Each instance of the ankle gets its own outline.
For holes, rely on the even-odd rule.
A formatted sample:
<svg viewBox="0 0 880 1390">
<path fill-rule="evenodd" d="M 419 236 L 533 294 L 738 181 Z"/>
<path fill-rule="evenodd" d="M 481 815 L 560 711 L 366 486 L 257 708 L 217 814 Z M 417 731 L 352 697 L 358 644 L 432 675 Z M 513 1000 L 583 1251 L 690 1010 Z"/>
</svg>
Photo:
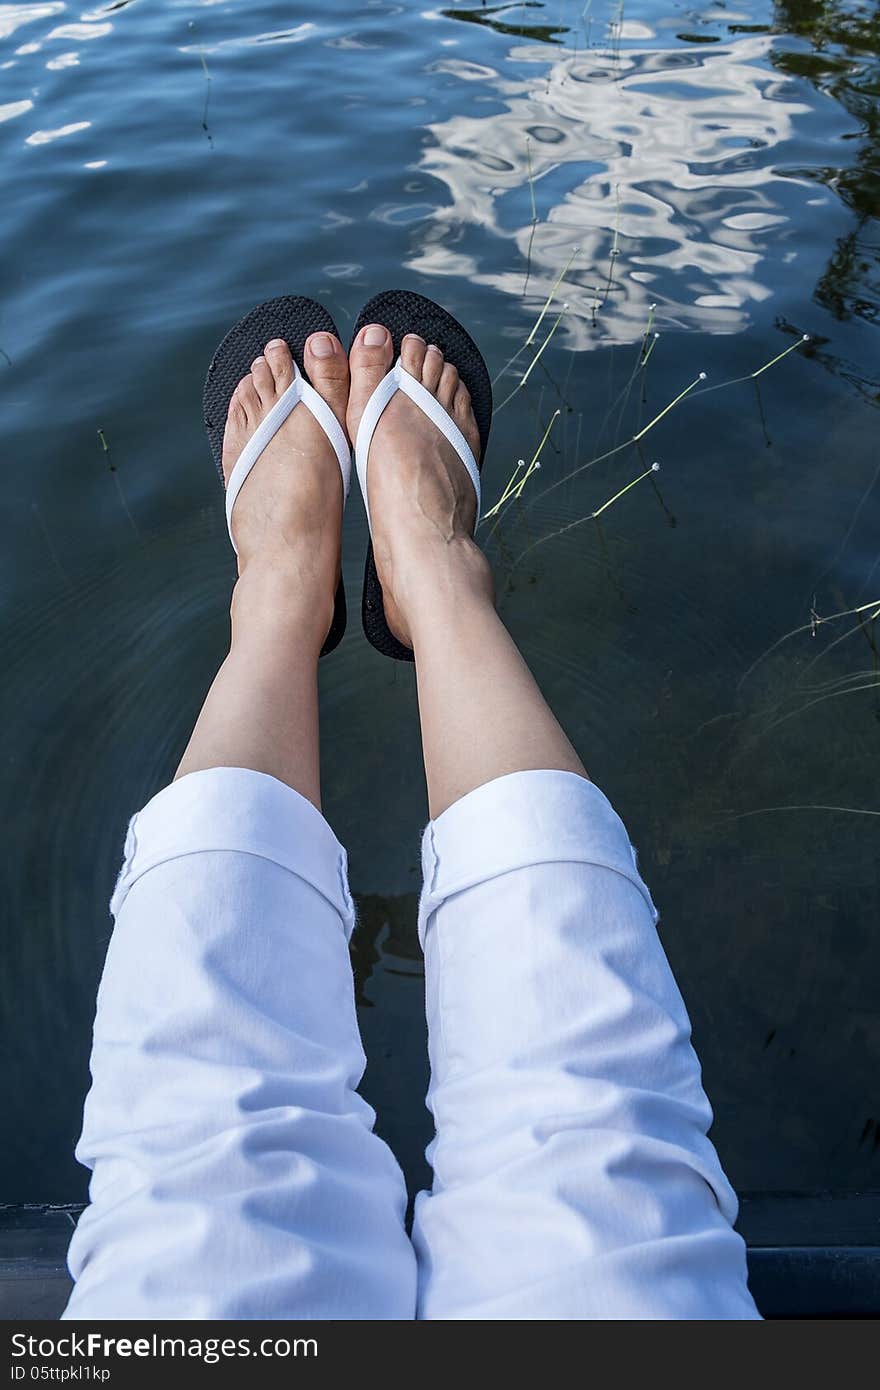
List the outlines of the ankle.
<svg viewBox="0 0 880 1390">
<path fill-rule="evenodd" d="M 318 582 L 288 558 L 275 556 L 250 562 L 240 575 L 232 592 L 231 611 L 233 643 L 238 645 L 278 638 L 319 652 L 330 628 L 334 612 L 334 592 L 327 583 Z"/>
<path fill-rule="evenodd" d="M 488 561 L 471 536 L 461 536 L 449 542 L 421 548 L 417 553 L 397 557 L 392 568 L 394 601 L 408 628 L 413 644 L 417 642 L 421 631 L 426 625 L 433 626 L 447 614 L 454 619 L 460 613 L 484 609 L 494 609 L 494 582 Z"/>
</svg>

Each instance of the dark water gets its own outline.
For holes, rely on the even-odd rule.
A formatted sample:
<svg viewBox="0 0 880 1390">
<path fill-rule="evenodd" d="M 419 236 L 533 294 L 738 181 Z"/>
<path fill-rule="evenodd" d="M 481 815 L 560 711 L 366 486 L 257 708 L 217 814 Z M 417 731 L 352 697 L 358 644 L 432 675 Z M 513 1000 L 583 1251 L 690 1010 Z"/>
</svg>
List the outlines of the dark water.
<svg viewBox="0 0 880 1390">
<path fill-rule="evenodd" d="M 687 5 L 645 0 L 447 6 L 117 0 L 82 12 L 62 2 L 0 5 L 0 157 L 4 176 L 0 367 L 3 407 L 3 1006 L 2 1201 L 77 1201 L 86 1185 L 71 1156 L 85 1085 L 94 992 L 110 928 L 106 906 L 128 815 L 168 780 L 225 644 L 232 563 L 200 415 L 200 381 L 219 335 L 256 300 L 284 291 L 316 294 L 346 333 L 363 300 L 381 287 L 404 283 L 445 301 L 482 343 L 502 403 L 554 328 L 527 381 L 497 414 L 484 491 L 490 506 L 551 427 L 537 470 L 482 534 L 495 562 L 504 615 L 591 772 L 625 816 L 662 915 L 662 935 L 693 1017 L 722 1156 L 741 1191 L 876 1187 L 880 1165 L 877 755 L 880 699 L 874 608 L 812 625 L 880 597 L 878 123 L 880 29 L 876 7 L 816 0 Z M 353 621 L 341 650 L 321 666 L 326 814 L 349 849 L 364 922 L 355 949 L 371 1098 L 414 1183 L 427 1137 L 421 968 L 414 927 L 419 828 L 425 816 L 412 673 L 374 654 Z M 356 496 L 346 516 L 346 582 L 355 608 L 367 529 Z M 656 459 L 662 467 L 593 519 L 592 514 Z M 628 442 L 693 382 L 689 394 L 635 444 Z M 552 300 L 531 346 L 522 347 L 551 291 Z"/>
</svg>

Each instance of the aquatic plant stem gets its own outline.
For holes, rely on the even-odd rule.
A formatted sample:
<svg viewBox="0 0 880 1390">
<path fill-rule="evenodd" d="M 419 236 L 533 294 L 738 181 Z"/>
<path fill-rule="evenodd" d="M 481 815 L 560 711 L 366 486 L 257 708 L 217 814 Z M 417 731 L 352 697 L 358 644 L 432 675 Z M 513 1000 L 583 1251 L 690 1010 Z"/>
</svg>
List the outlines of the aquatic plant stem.
<svg viewBox="0 0 880 1390">
<path fill-rule="evenodd" d="M 558 289 L 574 260 L 580 251 L 580 247 L 575 245 L 567 262 L 556 278 L 534 325 L 525 341 L 524 346 L 529 346 L 534 343 L 538 330 L 546 315 Z"/>
<path fill-rule="evenodd" d="M 531 224 L 528 244 L 526 273 L 523 288 L 523 297 L 526 294 L 530 276 L 532 250 L 536 225 L 538 220 L 534 190 L 534 180 L 530 154 L 530 137 L 526 136 L 526 156 L 528 171 L 528 181 L 531 204 Z"/>
<path fill-rule="evenodd" d="M 480 524 L 496 515 L 504 503 L 512 497 L 521 497 L 523 487 L 531 473 L 540 468 L 540 454 L 549 436 L 554 423 L 561 416 L 561 411 L 557 408 L 554 412 L 539 444 L 530 462 L 527 466 L 524 459 L 520 459 L 503 492 L 502 496 L 490 510 L 484 513 L 480 520 Z M 524 468 L 525 471 L 520 479 L 518 475 Z"/>
<path fill-rule="evenodd" d="M 756 659 L 740 679 L 736 688 L 738 692 L 756 669 L 776 650 L 792 637 L 808 631 L 815 635 L 818 627 L 843 617 L 856 615 L 873 609 L 878 610 L 871 616 L 876 617 L 880 614 L 880 598 L 876 598 L 872 601 L 825 617 L 820 617 L 814 613 L 811 617 L 811 621 L 787 632 L 779 638 Z"/>
<path fill-rule="evenodd" d="M 562 318 L 569 307 L 566 302 L 562 307 L 545 339 L 539 348 L 532 361 L 513 390 L 507 395 L 495 409 L 495 415 L 508 404 L 526 384 L 531 374 L 556 331 Z"/>
<path fill-rule="evenodd" d="M 525 349 L 533 343 L 537 332 L 564 277 L 580 250 L 580 246 L 575 246 L 566 264 L 557 276 L 553 283 L 536 321 L 529 334 L 514 354 L 507 361 L 491 380 L 493 386 L 504 376 L 509 369 L 521 356 Z"/>
<path fill-rule="evenodd" d="M 701 372 L 696 379 L 677 396 L 657 415 L 633 437 L 631 442 L 636 443 L 653 428 L 702 381 L 706 379 L 706 372 Z"/>
<path fill-rule="evenodd" d="M 615 502 L 621 498 L 641 481 L 645 478 L 659 471 L 660 464 L 655 461 L 649 468 L 632 480 L 616 493 L 601 506 L 591 514 L 593 519 L 597 518 Z"/>
</svg>

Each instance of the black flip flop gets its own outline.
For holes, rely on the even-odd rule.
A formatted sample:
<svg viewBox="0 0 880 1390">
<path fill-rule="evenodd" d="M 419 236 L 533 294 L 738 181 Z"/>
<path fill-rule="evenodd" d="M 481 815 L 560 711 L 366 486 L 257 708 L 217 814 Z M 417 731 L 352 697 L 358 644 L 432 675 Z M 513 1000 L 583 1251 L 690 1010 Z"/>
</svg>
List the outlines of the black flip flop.
<svg viewBox="0 0 880 1390">
<path fill-rule="evenodd" d="M 363 307 L 354 328 L 352 344 L 363 327 L 371 323 L 381 324 L 390 331 L 393 341 L 393 361 L 397 362 L 403 337 L 412 332 L 442 350 L 445 359 L 457 368 L 461 380 L 469 391 L 480 438 L 480 450 L 475 462 L 478 470 L 482 469 L 492 418 L 492 390 L 488 370 L 479 349 L 461 324 L 445 308 L 414 292 L 403 290 L 389 290 L 378 294 Z M 366 559 L 362 609 L 364 631 L 371 644 L 382 654 L 403 661 L 414 661 L 413 652 L 399 641 L 389 629 L 385 614 L 383 595 L 374 561 L 373 548 L 370 541 Z"/>
<path fill-rule="evenodd" d="M 263 353 L 266 343 L 275 338 L 286 340 L 303 381 L 310 387 L 304 366 L 304 345 L 313 332 L 324 331 L 339 337 L 335 323 L 328 312 L 317 301 L 301 296 L 283 296 L 258 304 L 226 334 L 216 351 L 207 374 L 203 397 L 204 421 L 216 467 L 223 483 L 222 456 L 223 435 L 231 397 L 238 384 L 249 372 L 253 360 Z M 346 624 L 346 603 L 343 583 L 341 577 L 336 594 L 333 621 L 321 653 L 325 655 L 334 649 L 342 638 Z M 339 458 L 341 444 L 330 435 Z M 340 456 L 344 479 L 347 473 Z M 344 432 L 337 423 L 336 428 L 344 438 Z M 332 415 L 323 400 L 320 404 Z"/>
</svg>

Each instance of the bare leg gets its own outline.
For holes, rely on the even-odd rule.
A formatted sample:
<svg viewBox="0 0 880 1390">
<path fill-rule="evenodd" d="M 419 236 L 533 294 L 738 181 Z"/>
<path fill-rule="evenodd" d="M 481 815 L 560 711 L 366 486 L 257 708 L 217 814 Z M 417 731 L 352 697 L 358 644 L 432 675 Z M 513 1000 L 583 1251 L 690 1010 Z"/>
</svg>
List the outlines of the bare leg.
<svg viewBox="0 0 880 1390">
<path fill-rule="evenodd" d="M 309 412 L 297 407 L 260 459 L 239 495 L 233 517 L 241 573 L 232 598 L 232 647 L 210 690 L 176 776 L 220 766 L 242 767 L 276 776 L 320 808 L 317 677 L 318 655 L 330 626 L 340 562 L 342 486 L 338 465 L 330 443 Z M 286 343 L 270 343 L 232 398 L 224 443 L 224 471 L 227 478 L 246 441 L 292 379 L 292 361 Z M 306 345 L 306 368 L 313 384 L 343 422 L 348 392 L 348 364 L 340 343 L 328 333 L 315 334 Z"/>
<path fill-rule="evenodd" d="M 348 941 L 355 922 L 342 848 L 319 812 L 316 665 L 331 619 L 339 566 L 342 490 L 339 466 L 326 438 L 306 410 L 297 408 L 257 463 L 240 494 L 233 521 L 241 565 L 233 602 L 231 651 L 212 687 L 176 779 L 133 818 L 111 909 L 116 919 L 99 995 L 91 1065 L 93 1079 L 77 1155 L 93 1172 L 90 1206 L 78 1224 L 68 1256 L 76 1284 L 66 1318 L 411 1319 L 415 1303 L 415 1261 L 404 1227 L 405 1186 L 396 1161 L 372 1131 L 374 1115 L 356 1089 L 365 1065 L 357 1023 Z M 235 395 L 223 448 L 226 473 L 260 419 L 292 377 L 287 347 L 271 343 Z M 318 334 L 306 351 L 308 375 L 342 420 L 349 378 L 340 343 Z"/>
<path fill-rule="evenodd" d="M 417 1200 L 412 1234 L 419 1265 L 419 1317 L 440 1319 L 753 1318 L 742 1240 L 731 1230 L 737 1204 L 705 1133 L 711 1120 L 685 1010 L 654 929 L 655 914 L 624 827 L 584 770 L 494 611 L 488 566 L 472 540 L 474 493 L 452 448 L 409 400 L 396 396 L 378 423 L 367 476 L 377 565 L 391 629 L 414 648 L 432 824 L 424 836 L 419 930 L 424 949 L 431 1078 L 428 1103 L 435 1120 L 432 1191 Z M 410 337 L 402 344 L 403 365 L 429 387 L 475 445 L 469 399 L 438 350 Z M 389 335 L 370 326 L 353 352 L 349 428 L 353 434 L 367 394 L 391 361 Z"/>
<path fill-rule="evenodd" d="M 398 395 L 386 410 L 377 427 L 367 474 L 375 554 L 389 622 L 397 637 L 414 648 L 430 813 L 433 819 L 470 790 L 516 770 L 555 769 L 586 776 L 584 767 L 545 701 L 535 681 L 496 612 L 489 566 L 473 540 L 474 490 L 453 449 L 410 401 Z M 479 445 L 467 390 L 439 351 L 412 334 L 402 343 L 402 364 L 439 398 L 476 449 Z M 351 355 L 352 386 L 348 417 L 352 437 L 369 394 L 391 365 L 391 339 L 386 330 L 373 326 L 364 329 Z M 375 345 L 364 341 L 370 334 L 378 340 Z"/>
</svg>

